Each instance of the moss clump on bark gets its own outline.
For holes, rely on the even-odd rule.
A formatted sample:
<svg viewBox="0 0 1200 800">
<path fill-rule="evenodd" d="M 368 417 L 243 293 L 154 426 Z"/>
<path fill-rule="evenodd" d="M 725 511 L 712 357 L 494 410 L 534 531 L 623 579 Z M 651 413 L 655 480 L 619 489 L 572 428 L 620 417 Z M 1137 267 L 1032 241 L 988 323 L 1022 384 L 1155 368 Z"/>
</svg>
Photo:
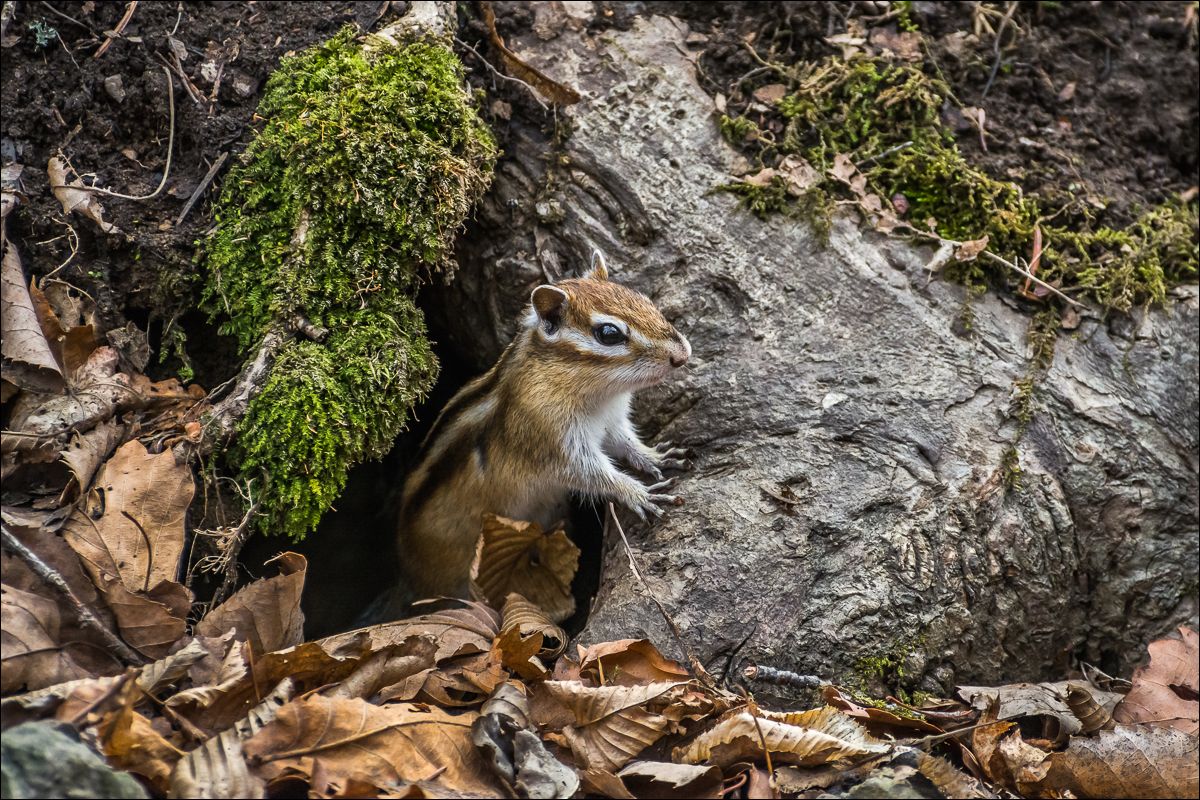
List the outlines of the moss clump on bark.
<svg viewBox="0 0 1200 800">
<path fill-rule="evenodd" d="M 970 164 L 941 120 L 942 109 L 952 100 L 948 86 L 915 67 L 862 56 L 774 66 L 772 81 L 784 81 L 788 90 L 767 113 L 783 126 L 780 135 L 771 134 L 771 126 L 736 116 L 723 116 L 720 123 L 724 135 L 756 158 L 762 166 L 774 166 L 785 156 L 797 153 L 825 175 L 837 154 L 847 155 L 867 177 L 869 190 L 886 199 L 902 194 L 912 226 L 924 228 L 928 221 L 944 239 L 976 240 L 988 235 L 989 249 L 1009 257 L 1031 253 L 1035 227 L 1041 229 L 1046 244 L 1040 259 L 1039 276 L 1115 310 L 1163 302 L 1170 286 L 1196 277 L 1199 258 L 1196 203 L 1171 203 L 1144 211 L 1132 224 L 1119 228 L 1096 224 L 1088 212 L 1024 193 L 1018 183 L 993 178 Z M 812 217 L 814 197 L 791 198 L 776 185 L 758 186 L 742 183 L 724 187 L 740 195 L 748 208 L 760 214 L 787 210 L 795 202 L 808 204 L 799 213 Z M 978 260 L 947 267 L 950 276 L 972 285 L 983 285 L 989 277 L 990 263 Z M 844 190 L 828 178 L 808 191 L 836 195 Z M 833 201 L 816 196 L 829 207 Z"/>
<path fill-rule="evenodd" d="M 406 422 L 409 410 L 431 386 L 438 368 L 412 297 L 420 280 L 431 271 L 450 266 L 452 238 L 489 181 L 498 149 L 463 87 L 461 62 L 445 44 L 433 39 L 363 50 L 348 28 L 329 41 L 283 61 L 268 83 L 258 113 L 265 125 L 227 180 L 218 207 L 218 227 L 207 245 L 206 308 L 249 354 L 269 328 L 298 314 L 331 331 L 325 342 L 295 341 L 283 346 L 262 392 L 253 399 L 227 455 L 245 479 L 263 480 L 259 491 L 260 529 L 299 538 L 312 529 L 342 490 L 349 466 L 384 453 Z"/>
</svg>

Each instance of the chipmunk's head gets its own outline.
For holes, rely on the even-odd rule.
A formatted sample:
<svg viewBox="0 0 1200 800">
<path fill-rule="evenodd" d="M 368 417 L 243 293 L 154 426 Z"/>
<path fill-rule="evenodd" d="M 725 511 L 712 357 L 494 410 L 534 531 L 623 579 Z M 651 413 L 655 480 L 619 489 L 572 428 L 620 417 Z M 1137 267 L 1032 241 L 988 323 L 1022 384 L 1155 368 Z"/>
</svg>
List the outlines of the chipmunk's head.
<svg viewBox="0 0 1200 800">
<path fill-rule="evenodd" d="M 663 316 L 656 306 L 644 295 L 609 281 L 603 255 L 594 250 L 590 271 L 582 278 L 564 280 L 554 285 L 540 285 L 533 291 L 531 308 L 526 319 L 535 347 L 553 361 L 575 371 L 575 376 L 598 390 L 630 391 L 657 384 L 687 362 L 691 353 L 690 344 Z"/>
</svg>

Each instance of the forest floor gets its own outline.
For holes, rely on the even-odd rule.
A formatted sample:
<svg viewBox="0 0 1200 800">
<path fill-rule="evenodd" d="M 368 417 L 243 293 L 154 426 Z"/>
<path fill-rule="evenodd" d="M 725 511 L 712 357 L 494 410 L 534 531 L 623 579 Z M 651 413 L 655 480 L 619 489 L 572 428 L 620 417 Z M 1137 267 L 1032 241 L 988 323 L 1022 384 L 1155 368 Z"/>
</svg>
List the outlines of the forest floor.
<svg viewBox="0 0 1200 800">
<path fill-rule="evenodd" d="M 261 120 L 254 114 L 266 80 L 283 56 L 328 38 L 349 23 L 368 31 L 406 11 L 407 3 L 22 3 L 6 5 L 0 92 L 5 191 L 21 198 L 4 227 L 26 270 L 57 307 L 86 304 L 93 333 L 134 327 L 146 334 L 139 366 L 167 407 L 197 399 L 170 378 L 212 389 L 235 376 L 241 361 L 236 345 L 198 310 L 203 242 L 216 223 L 213 207 L 225 171 L 245 151 Z M 373 642 L 336 640 L 300 645 L 303 669 L 264 655 L 296 645 L 303 637 L 296 617 L 279 619 L 276 631 L 255 631 L 249 667 L 220 632 L 268 614 L 284 590 L 296 606 L 307 573 L 309 625 L 328 632 L 347 614 L 328 600 L 359 590 L 354 569 L 335 574 L 337 564 L 370 563 L 370 550 L 354 551 L 317 533 L 299 548 L 311 557 L 285 556 L 280 564 L 262 566 L 283 542 L 264 541 L 248 552 L 248 575 L 268 574 L 198 625 L 191 682 L 233 700 L 212 705 L 187 696 L 151 722 L 132 709 L 141 698 L 93 656 L 25 674 L 5 690 L 45 686 L 69 676 L 108 675 L 81 695 L 59 695 L 60 719 L 100 722 L 107 754 L 159 793 L 212 786 L 213 775 L 179 774 L 180 751 L 212 742 L 262 696 L 259 683 L 292 675 L 316 688 L 380 666 L 378 654 L 409 659 L 404 688 L 389 699 L 457 707 L 477 704 L 511 679 L 579 681 L 575 689 L 536 694 L 533 711 L 490 710 L 496 730 L 469 736 L 457 722 L 452 745 L 416 741 L 425 751 L 450 760 L 456 747 L 512 752 L 513 729 L 535 722 L 558 727 L 553 751 L 574 754 L 588 792 L 617 797 L 674 790 L 676 796 L 781 793 L 771 765 L 750 765 L 767 745 L 759 717 L 739 717 L 741 699 L 641 642 L 601 643 L 553 666 L 552 626 L 510 637 L 509 617 L 476 605 L 435 620 L 458 649 L 441 653 L 410 623 Z M 654 10 L 683 16 L 704 48 L 697 66 L 712 92 L 740 111 L 752 110 L 764 56 L 784 63 L 854 52 L 884 53 L 937 74 L 954 93 L 942 119 L 973 166 L 1115 228 L 1127 225 L 1146 209 L 1195 196 L 1200 177 L 1196 3 L 860 3 L 662 4 Z M 1022 794 L 1127 792 L 1138 787 L 1137 756 L 1158 762 L 1161 797 L 1196 785 L 1186 759 L 1194 757 L 1195 703 L 1186 692 L 1125 711 L 1126 722 L 1154 722 L 1150 710 L 1165 707 L 1185 722 L 1138 738 L 1108 717 L 1130 683 L 1101 676 L 1105 685 L 1072 706 L 1066 687 L 964 687 L 963 702 L 866 704 L 868 699 L 826 683 L 823 698 L 879 735 L 943 737 L 943 729 L 979 724 L 967 745 L 943 746 L 955 770 L 907 750 L 908 761 L 888 762 L 895 778 L 947 796 L 997 785 Z M 278 792 L 295 789 L 299 767 L 285 753 L 290 724 L 302 729 L 318 718 L 352 720 L 363 694 L 299 701 L 254 743 L 256 776 Z M 709 752 L 693 740 L 675 753 L 692 771 L 662 761 L 617 779 L 630 754 L 604 749 L 614 729 L 651 723 L 655 739 L 718 716 L 727 724 Z M 521 776 L 579 784 L 527 759 L 505 778 L 499 754 L 492 765 L 447 769 L 434 758 L 418 791 L 492 792 Z M 183 431 L 160 436 L 148 451 L 131 439 L 112 457 L 128 467 L 129 491 L 145 492 L 179 477 L 163 447 L 195 433 L 186 412 L 162 412 Z M 795 740 L 806 730 L 830 734 L 854 757 L 896 757 L 878 738 L 847 733 L 838 721 L 777 719 L 782 760 L 811 766 L 826 763 Z M 87 183 L 143 199 L 96 197 L 113 232 L 64 210 L 45 167 L 56 155 Z M 592 29 L 630 25 L 645 3 L 597 3 Z M 506 35 L 535 26 L 535 18 L 521 3 L 496 3 L 498 31 Z M 344 762 L 327 762 L 320 792 L 367 791 Z M 790 795 L 821 790 L 843 779 L 840 771 L 793 770 Z M 6 475 L 4 505 L 44 502 L 50 494 Z M 182 640 L 187 602 L 163 639 L 145 643 L 143 655 L 154 659 Z M 1089 747 L 1128 770 L 1090 784 Z M 397 705 L 369 707 L 381 730 L 414 724 Z M 474 85 L 493 93 L 495 81 L 474 54 L 460 50 Z M 588 720 L 586 707 L 619 687 L 619 714 Z M 114 733 L 132 727 L 159 750 L 134 753 Z M 460 34 L 486 54 L 486 28 L 466 19 Z M 503 146 L 506 105 L 493 103 L 486 114 Z M 1133 683 L 1163 685 L 1174 673 L 1161 663 Z M 1196 634 L 1184 632 L 1183 644 L 1158 644 L 1170 656 L 1179 646 L 1194 663 Z M 1068 757 L 1062 743 L 1081 730 L 1093 734 Z M 168 586 L 155 602 L 178 612 L 179 596 Z M 180 492 L 165 516 L 186 510 L 193 495 Z M 238 675 L 214 689 L 218 668 L 230 665 Z M 77 566 L 67 579 L 77 590 L 91 583 Z M 776 685 L 814 683 L 810 676 L 783 675 Z M 569 727 L 563 708 L 547 713 L 552 700 L 579 712 Z M 1193 667 L 1180 678 L 1195 697 Z M 449 726 L 443 710 L 419 709 Z"/>
</svg>

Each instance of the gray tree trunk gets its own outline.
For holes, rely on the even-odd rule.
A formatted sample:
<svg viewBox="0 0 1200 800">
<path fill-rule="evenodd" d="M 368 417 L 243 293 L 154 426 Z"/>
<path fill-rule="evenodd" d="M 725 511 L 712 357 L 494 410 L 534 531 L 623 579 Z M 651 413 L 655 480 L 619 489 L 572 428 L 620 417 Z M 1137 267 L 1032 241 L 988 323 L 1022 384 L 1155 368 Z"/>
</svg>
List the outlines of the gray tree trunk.
<svg viewBox="0 0 1200 800">
<path fill-rule="evenodd" d="M 925 272 L 930 252 L 860 231 L 851 220 L 839 220 L 826 246 L 803 224 L 783 217 L 759 221 L 713 188 L 746 167 L 717 131 L 713 101 L 697 83 L 683 23 L 661 16 L 640 16 L 631 30 L 588 35 L 548 2 L 533 4 L 544 38 L 509 43 L 530 62 L 583 93 L 585 100 L 564 113 L 573 132 L 554 156 L 544 134 L 518 124 L 474 234 L 463 247 L 459 280 L 447 290 L 453 340 L 484 364 L 498 354 L 532 285 L 579 269 L 594 244 L 606 252 L 615 279 L 645 291 L 690 340 L 696 353 L 688 375 L 642 395 L 636 416 L 648 438 L 683 443 L 695 451 L 696 468 L 677 485 L 687 503 L 653 526 L 629 530 L 636 558 L 650 588 L 677 622 L 686 644 L 718 675 L 747 660 L 839 679 L 879 667 L 914 687 L 943 692 L 954 682 L 1061 676 L 1078 657 L 1115 671 L 1140 658 L 1142 643 L 1197 615 L 1197 287 L 1175 290 L 1165 311 L 1083 320 L 1076 332 L 1059 335 L 1053 365 L 1039 384 L 1036 418 L 1019 445 L 1022 489 L 1005 488 L 1002 461 L 1018 430 L 1008 411 L 1014 384 L 1028 369 L 1028 314 L 993 292 L 975 301 L 972 330 L 957 327 L 966 292 Z M 582 641 L 648 636 L 667 651 L 676 649 L 661 615 L 632 575 L 618 538 L 605 541 L 601 586 Z"/>
</svg>

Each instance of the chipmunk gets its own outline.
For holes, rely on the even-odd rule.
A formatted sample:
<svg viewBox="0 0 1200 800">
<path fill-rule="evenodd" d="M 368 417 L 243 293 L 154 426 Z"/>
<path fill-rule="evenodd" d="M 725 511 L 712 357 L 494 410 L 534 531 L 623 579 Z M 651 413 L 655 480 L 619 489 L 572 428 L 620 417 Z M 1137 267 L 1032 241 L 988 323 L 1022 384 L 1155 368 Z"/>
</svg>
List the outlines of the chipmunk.
<svg viewBox="0 0 1200 800">
<path fill-rule="evenodd" d="M 620 502 L 644 520 L 660 515 L 662 505 L 683 503 L 667 491 L 674 480 L 663 480 L 662 469 L 687 467 L 684 450 L 667 445 L 651 448 L 640 441 L 629 418 L 631 393 L 660 383 L 690 359 L 691 346 L 646 296 L 610 281 L 603 255 L 595 250 L 588 275 L 534 288 L 518 333 L 492 368 L 459 391 L 441 412 L 422 445 L 422 456 L 405 481 L 401 502 L 399 544 L 410 599 L 467 595 L 470 569 L 485 513 L 536 522 L 545 529 L 561 518 L 570 494 Z M 648 487 L 616 467 L 617 461 L 654 478 Z"/>
</svg>

